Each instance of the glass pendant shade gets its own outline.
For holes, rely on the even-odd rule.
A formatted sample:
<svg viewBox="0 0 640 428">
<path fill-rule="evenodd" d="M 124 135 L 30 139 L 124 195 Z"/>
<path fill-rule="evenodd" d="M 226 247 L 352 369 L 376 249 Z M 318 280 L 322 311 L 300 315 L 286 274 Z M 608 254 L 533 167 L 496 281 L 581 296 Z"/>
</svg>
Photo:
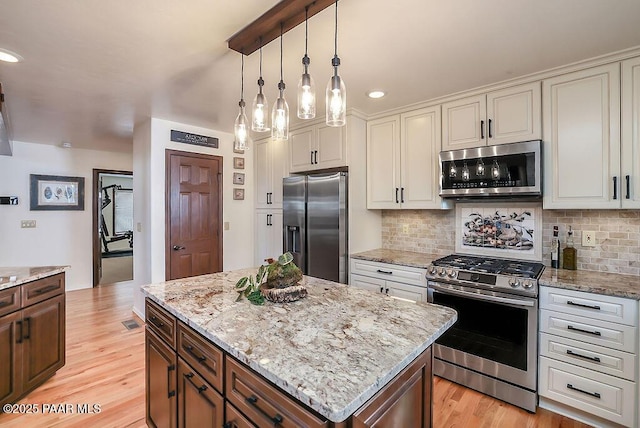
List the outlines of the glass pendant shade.
<svg viewBox="0 0 640 428">
<path fill-rule="evenodd" d="M 252 113 L 252 119 L 251 130 L 258 132 L 265 132 L 270 130 L 268 123 L 268 104 L 266 96 L 262 93 L 262 89 L 260 86 L 260 91 L 255 97 L 253 102 Z"/>
<path fill-rule="evenodd" d="M 307 71 L 305 66 L 305 73 L 303 73 L 299 81 L 297 94 L 298 102 L 297 117 L 301 119 L 311 119 L 315 118 L 316 112 L 316 94 L 314 81 L 312 77 Z"/>
<path fill-rule="evenodd" d="M 289 108 L 284 96 L 283 91 L 280 91 L 280 96 L 273 105 L 272 114 L 272 121 L 271 134 L 273 139 L 278 140 L 288 140 L 289 120 Z"/>
<path fill-rule="evenodd" d="M 234 126 L 234 136 L 235 134 L 234 149 L 237 150 L 246 150 L 249 148 L 250 140 L 249 127 L 249 123 L 247 117 L 245 113 L 245 104 L 242 99 L 239 104 L 240 108 L 239 113 L 235 121 Z"/>
<path fill-rule="evenodd" d="M 345 125 L 346 121 L 346 90 L 343 79 L 340 78 L 337 74 L 337 68 L 336 73 L 331 78 L 327 85 L 326 94 L 326 125 L 336 127 Z"/>
</svg>

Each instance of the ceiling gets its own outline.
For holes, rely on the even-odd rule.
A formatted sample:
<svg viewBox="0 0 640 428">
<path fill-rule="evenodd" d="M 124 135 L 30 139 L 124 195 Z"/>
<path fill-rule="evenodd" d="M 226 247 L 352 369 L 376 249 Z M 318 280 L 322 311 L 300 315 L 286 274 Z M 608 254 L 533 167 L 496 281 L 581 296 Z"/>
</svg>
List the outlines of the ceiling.
<svg viewBox="0 0 640 428">
<path fill-rule="evenodd" d="M 202 0 L 0 0 L 0 47 L 20 54 L 25 60 L 14 64 L 0 62 L 0 77 L 13 130 L 13 140 L 58 145 L 69 141 L 75 148 L 92 148 L 115 151 L 131 151 L 134 125 L 152 116 L 232 133 L 240 94 L 240 54 L 227 48 L 226 40 L 278 2 L 274 0 L 244 0 L 224 1 Z M 640 45 L 640 0 L 396 0 L 343 0 L 339 2 L 339 39 L 340 73 L 346 83 L 349 108 L 372 114 L 615 51 Z M 319 94 L 323 94 L 332 69 L 334 8 L 330 7 L 309 20 L 309 43 L 310 69 Z M 304 24 L 284 34 L 284 76 L 287 87 L 285 94 L 294 118 L 296 85 L 302 71 L 301 59 L 304 53 Z M 267 97 L 271 103 L 276 97 L 279 77 L 279 44 L 278 39 L 263 48 L 263 73 Z M 258 51 L 245 59 L 245 99 L 249 106 L 257 90 Z M 386 90 L 388 96 L 374 101 L 364 94 L 373 88 Z M 323 95 L 317 109 L 324 112 Z"/>
</svg>

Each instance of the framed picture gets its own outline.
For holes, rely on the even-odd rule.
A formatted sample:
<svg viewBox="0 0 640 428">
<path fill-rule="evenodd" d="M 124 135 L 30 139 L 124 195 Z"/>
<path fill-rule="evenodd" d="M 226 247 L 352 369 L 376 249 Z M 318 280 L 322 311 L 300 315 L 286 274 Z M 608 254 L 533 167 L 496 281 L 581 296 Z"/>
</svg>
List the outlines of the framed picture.
<svg viewBox="0 0 640 428">
<path fill-rule="evenodd" d="M 233 191 L 233 199 L 236 200 L 244 200 L 244 189 L 242 188 L 234 188 Z"/>
<path fill-rule="evenodd" d="M 243 173 L 233 173 L 233 184 L 240 185 L 244 185 L 245 181 L 245 174 Z"/>
<path fill-rule="evenodd" d="M 57 176 L 49 175 L 40 175 L 30 174 L 30 210 L 84 210 L 84 177 Z"/>
<path fill-rule="evenodd" d="M 244 158 L 240 157 L 234 157 L 233 160 L 233 168 L 236 169 L 244 169 L 245 167 Z"/>
</svg>

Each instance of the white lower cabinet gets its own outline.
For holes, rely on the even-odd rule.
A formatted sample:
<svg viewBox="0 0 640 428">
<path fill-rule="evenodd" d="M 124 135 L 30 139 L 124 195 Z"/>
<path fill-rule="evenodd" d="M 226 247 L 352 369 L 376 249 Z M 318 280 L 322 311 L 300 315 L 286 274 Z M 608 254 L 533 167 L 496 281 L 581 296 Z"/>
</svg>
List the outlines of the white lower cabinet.
<svg viewBox="0 0 640 428">
<path fill-rule="evenodd" d="M 600 426 L 617 424 L 632 427 L 636 426 L 638 401 L 637 387 L 638 379 L 638 304 L 635 300 L 542 286 L 540 290 L 540 345 L 539 384 L 540 406 Z"/>
<path fill-rule="evenodd" d="M 380 293 L 388 295 L 394 298 L 412 301 L 416 302 L 421 301 L 427 302 L 426 270 L 424 269 L 403 266 L 357 259 L 351 259 L 350 268 L 350 285 Z"/>
</svg>

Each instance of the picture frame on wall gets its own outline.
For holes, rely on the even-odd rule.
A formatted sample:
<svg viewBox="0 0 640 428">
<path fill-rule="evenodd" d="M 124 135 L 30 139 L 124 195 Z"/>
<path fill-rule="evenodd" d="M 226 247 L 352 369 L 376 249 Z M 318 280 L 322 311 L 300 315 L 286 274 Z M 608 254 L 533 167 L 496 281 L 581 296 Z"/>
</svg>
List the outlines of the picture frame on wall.
<svg viewBox="0 0 640 428">
<path fill-rule="evenodd" d="M 245 174 L 243 173 L 233 173 L 233 184 L 240 185 L 244 185 L 245 183 Z"/>
<path fill-rule="evenodd" d="M 236 169 L 244 169 L 245 167 L 245 165 L 244 158 L 240 157 L 234 157 L 233 160 L 233 168 Z"/>
<path fill-rule="evenodd" d="M 244 193 L 245 193 L 243 188 L 234 188 L 233 191 L 233 199 L 236 200 L 244 200 Z"/>
<path fill-rule="evenodd" d="M 84 210 L 84 177 L 44 175 L 30 174 L 30 210 L 34 211 L 43 210 Z"/>
</svg>

